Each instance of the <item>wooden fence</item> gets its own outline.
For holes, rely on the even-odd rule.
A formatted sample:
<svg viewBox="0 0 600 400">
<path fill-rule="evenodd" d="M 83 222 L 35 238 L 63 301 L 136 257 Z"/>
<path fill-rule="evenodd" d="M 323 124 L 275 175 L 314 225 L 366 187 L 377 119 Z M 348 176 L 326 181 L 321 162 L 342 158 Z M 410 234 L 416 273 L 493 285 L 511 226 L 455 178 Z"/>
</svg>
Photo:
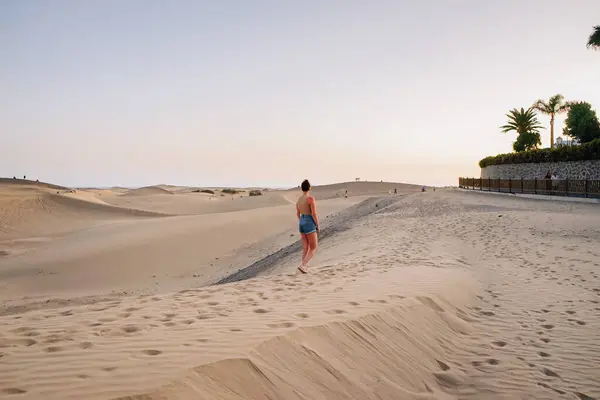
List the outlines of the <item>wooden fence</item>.
<svg viewBox="0 0 600 400">
<path fill-rule="evenodd" d="M 461 177 L 459 180 L 459 187 L 474 190 L 499 192 L 563 196 L 593 198 L 600 198 L 600 180 L 579 180 L 569 179 L 561 180 L 557 179 L 553 180 L 549 179 L 503 179 L 481 178 L 467 178 Z"/>
</svg>

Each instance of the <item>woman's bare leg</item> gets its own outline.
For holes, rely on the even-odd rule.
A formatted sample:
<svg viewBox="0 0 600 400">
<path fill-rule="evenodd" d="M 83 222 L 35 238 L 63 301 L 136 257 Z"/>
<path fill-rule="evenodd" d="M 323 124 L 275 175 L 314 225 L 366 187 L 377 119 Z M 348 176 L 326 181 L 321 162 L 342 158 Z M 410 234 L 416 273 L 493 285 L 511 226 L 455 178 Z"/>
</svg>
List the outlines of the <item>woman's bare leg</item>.
<svg viewBox="0 0 600 400">
<path fill-rule="evenodd" d="M 306 234 L 307 238 L 309 247 L 308 251 L 304 257 L 302 261 L 302 266 L 305 268 L 307 264 L 312 258 L 316 252 L 318 247 L 318 236 L 317 232 L 314 232 L 307 235 Z"/>
<path fill-rule="evenodd" d="M 304 259 L 309 249 L 309 244 L 308 240 L 307 235 L 302 233 L 301 235 L 302 245 L 302 260 Z"/>
</svg>

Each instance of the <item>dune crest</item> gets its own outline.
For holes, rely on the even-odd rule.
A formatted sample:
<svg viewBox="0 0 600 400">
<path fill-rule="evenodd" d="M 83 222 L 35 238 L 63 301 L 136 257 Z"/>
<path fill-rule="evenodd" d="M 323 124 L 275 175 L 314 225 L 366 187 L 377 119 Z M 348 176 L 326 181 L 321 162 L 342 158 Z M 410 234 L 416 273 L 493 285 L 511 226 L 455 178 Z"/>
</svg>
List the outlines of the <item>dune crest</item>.
<svg viewBox="0 0 600 400">
<path fill-rule="evenodd" d="M 172 192 L 162 187 L 156 186 L 150 186 L 134 189 L 129 190 L 121 195 L 126 196 L 141 196 L 156 195 L 160 195 L 165 194 L 170 195 L 174 194 Z"/>
</svg>

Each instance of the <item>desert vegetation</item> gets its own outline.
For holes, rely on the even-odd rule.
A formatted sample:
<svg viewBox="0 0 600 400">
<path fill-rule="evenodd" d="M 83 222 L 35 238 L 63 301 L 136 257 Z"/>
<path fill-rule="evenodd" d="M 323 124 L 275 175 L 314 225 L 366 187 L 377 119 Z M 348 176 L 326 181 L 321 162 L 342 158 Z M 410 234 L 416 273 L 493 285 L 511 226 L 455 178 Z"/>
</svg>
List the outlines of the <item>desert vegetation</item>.
<svg viewBox="0 0 600 400">
<path fill-rule="evenodd" d="M 213 194 L 214 196 L 215 192 L 213 190 L 207 189 L 197 189 L 199 190 L 194 190 L 193 192 L 209 194 Z"/>
<path fill-rule="evenodd" d="M 262 196 L 263 194 L 261 190 L 252 190 L 249 192 L 249 196 Z"/>
<path fill-rule="evenodd" d="M 231 188 L 225 188 L 220 191 L 225 194 L 229 194 L 233 195 L 241 193 L 243 191 Z"/>
</svg>

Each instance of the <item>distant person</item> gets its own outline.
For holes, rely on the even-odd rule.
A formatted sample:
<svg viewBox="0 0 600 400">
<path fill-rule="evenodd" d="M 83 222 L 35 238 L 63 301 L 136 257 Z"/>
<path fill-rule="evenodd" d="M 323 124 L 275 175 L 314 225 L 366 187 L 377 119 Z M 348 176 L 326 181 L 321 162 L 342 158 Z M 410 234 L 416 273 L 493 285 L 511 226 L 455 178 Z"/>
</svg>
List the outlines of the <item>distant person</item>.
<svg viewBox="0 0 600 400">
<path fill-rule="evenodd" d="M 394 194 L 397 194 L 397 188 L 394 188 Z"/>
<path fill-rule="evenodd" d="M 550 170 L 548 170 L 547 173 L 544 178 L 545 184 L 546 193 L 550 193 L 552 189 L 552 180 L 551 182 L 552 175 Z"/>
<path fill-rule="evenodd" d="M 558 188 L 558 178 L 554 171 L 553 171 L 551 175 L 551 179 L 552 187 L 553 191 L 556 191 Z"/>
<path fill-rule="evenodd" d="M 317 215 L 315 198 L 310 195 L 311 186 L 308 180 L 304 180 L 301 185 L 301 189 L 303 193 L 298 199 L 296 205 L 296 211 L 299 224 L 299 231 L 301 235 L 303 249 L 302 254 L 302 263 L 297 269 L 304 274 L 307 273 L 307 265 L 316 252 L 318 247 L 318 240 L 319 224 Z"/>
</svg>

